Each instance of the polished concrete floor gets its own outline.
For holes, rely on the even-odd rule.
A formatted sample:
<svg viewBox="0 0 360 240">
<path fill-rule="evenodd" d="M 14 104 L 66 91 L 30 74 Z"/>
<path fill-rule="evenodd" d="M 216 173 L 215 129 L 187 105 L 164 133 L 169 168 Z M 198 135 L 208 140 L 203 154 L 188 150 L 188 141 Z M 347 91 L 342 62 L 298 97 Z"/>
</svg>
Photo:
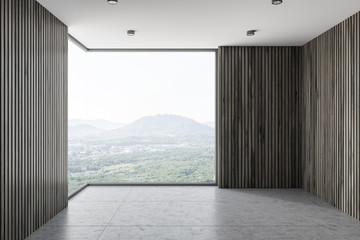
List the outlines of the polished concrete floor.
<svg viewBox="0 0 360 240">
<path fill-rule="evenodd" d="M 208 186 L 200 187 L 160 187 L 88 187 L 69 201 L 69 207 L 61 212 L 44 226 L 30 236 L 28 240 L 57 239 L 156 239 L 222 239 L 226 240 L 235 239 L 349 239 L 360 239 L 360 222 L 300 189 L 248 189 L 220 189 Z"/>
</svg>

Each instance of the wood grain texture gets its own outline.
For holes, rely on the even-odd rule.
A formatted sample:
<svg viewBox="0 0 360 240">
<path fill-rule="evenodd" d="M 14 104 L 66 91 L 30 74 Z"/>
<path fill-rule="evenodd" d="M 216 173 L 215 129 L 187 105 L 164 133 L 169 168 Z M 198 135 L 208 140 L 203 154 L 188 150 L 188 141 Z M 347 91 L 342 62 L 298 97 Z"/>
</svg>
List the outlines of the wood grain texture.
<svg viewBox="0 0 360 240">
<path fill-rule="evenodd" d="M 304 179 L 304 189 L 354 217 L 360 220 L 360 144 L 359 139 L 360 87 L 360 13 L 358 13 L 341 23 L 305 45 L 303 49 L 304 61 L 304 78 L 303 119 L 304 124 L 303 145 L 304 159 L 303 163 Z"/>
<path fill-rule="evenodd" d="M 1 240 L 23 239 L 67 206 L 67 70 L 67 27 L 34 0 L 2 0 L 0 9 L 1 15 L 1 91 L 0 95 L 1 103 L 1 164 L 0 168 L 1 192 L 0 196 L 1 202 Z"/>
<path fill-rule="evenodd" d="M 218 51 L 217 114 L 217 137 L 218 147 L 217 152 L 219 177 L 218 179 L 219 187 L 226 188 L 297 188 L 302 187 L 302 161 L 301 152 L 300 101 L 299 95 L 302 84 L 302 47 L 220 47 Z"/>
</svg>

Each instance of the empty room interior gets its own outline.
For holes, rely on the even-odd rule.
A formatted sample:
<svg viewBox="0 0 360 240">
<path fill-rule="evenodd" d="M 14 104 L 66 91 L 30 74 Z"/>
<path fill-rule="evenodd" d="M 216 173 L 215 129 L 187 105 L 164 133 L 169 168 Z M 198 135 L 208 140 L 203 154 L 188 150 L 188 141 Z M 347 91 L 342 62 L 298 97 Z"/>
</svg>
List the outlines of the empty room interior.
<svg viewBox="0 0 360 240">
<path fill-rule="evenodd" d="M 1 240 L 32 240 L 179 239 L 234 239 L 360 239 L 360 0 L 181 0 L 1 0 L 1 103 L 0 227 Z"/>
</svg>

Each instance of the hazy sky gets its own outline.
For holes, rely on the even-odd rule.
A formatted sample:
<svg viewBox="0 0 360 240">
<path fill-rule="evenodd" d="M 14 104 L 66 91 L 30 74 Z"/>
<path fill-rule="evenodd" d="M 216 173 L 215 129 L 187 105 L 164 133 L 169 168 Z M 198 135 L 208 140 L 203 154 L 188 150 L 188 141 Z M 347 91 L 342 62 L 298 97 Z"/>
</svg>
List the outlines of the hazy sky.
<svg viewBox="0 0 360 240">
<path fill-rule="evenodd" d="M 144 116 L 160 114 L 176 114 L 191 118 L 199 122 L 215 121 L 215 52 L 133 52 L 129 53 L 121 52 L 85 52 L 69 41 L 69 119 L 104 119 L 116 122 L 129 123 Z"/>
</svg>

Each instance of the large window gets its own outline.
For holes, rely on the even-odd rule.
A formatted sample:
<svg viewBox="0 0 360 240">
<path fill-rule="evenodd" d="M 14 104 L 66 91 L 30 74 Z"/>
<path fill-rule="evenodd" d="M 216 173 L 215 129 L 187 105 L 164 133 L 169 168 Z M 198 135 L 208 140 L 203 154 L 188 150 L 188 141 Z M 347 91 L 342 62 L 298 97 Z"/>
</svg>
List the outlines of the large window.
<svg viewBox="0 0 360 240">
<path fill-rule="evenodd" d="M 85 52 L 69 41 L 69 192 L 86 183 L 215 183 L 215 69 L 216 65 L 215 52 L 164 52 Z"/>
</svg>

